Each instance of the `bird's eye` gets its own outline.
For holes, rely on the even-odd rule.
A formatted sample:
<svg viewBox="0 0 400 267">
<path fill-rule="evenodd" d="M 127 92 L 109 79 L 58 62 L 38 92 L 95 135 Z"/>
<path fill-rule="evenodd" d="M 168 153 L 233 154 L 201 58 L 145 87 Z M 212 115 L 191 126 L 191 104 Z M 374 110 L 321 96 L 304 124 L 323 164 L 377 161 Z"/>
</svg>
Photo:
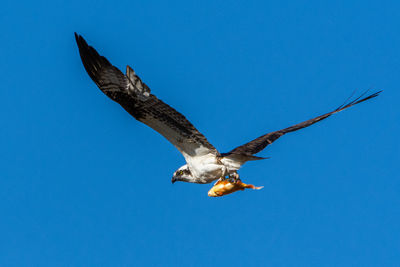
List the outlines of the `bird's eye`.
<svg viewBox="0 0 400 267">
<path fill-rule="evenodd" d="M 181 169 L 178 173 L 178 175 L 182 175 L 183 173 L 183 171 Z"/>
</svg>

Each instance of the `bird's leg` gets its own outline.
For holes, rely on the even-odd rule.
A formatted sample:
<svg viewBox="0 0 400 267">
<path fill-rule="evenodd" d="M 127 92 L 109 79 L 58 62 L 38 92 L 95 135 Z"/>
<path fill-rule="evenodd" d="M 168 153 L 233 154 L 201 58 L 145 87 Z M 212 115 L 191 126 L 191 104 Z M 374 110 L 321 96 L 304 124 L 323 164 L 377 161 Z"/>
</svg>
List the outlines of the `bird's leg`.
<svg viewBox="0 0 400 267">
<path fill-rule="evenodd" d="M 228 176 L 229 177 L 228 169 L 224 166 L 223 171 L 223 175 L 222 173 L 221 179 L 220 177 L 218 181 L 222 181 L 227 179 L 226 177 Z"/>
<path fill-rule="evenodd" d="M 229 181 L 232 183 L 238 183 L 236 182 L 240 181 L 239 174 L 236 172 L 235 172 L 229 175 Z"/>
</svg>

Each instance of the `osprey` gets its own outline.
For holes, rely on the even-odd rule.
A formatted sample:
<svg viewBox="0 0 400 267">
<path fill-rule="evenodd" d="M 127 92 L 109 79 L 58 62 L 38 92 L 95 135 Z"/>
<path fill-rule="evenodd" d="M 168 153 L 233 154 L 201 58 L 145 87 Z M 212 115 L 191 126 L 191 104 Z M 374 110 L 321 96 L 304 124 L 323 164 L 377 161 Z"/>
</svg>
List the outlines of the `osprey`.
<svg viewBox="0 0 400 267">
<path fill-rule="evenodd" d="M 263 135 L 226 153 L 220 153 L 184 116 L 152 94 L 149 87 L 138 77 L 131 67 L 127 66 L 125 75 L 104 57 L 98 54 L 96 50 L 87 44 L 83 37 L 75 33 L 76 40 L 82 62 L 88 74 L 104 94 L 120 105 L 137 120 L 147 125 L 162 135 L 181 152 L 187 163 L 174 172 L 171 182 L 180 181 L 203 184 L 212 182 L 218 179 L 225 179 L 225 177 L 238 181 L 239 177 L 237 173 L 241 166 L 248 161 L 263 159 L 254 155 L 285 134 L 307 127 L 349 107 L 378 96 L 381 91 L 365 96 L 366 92 L 357 98 L 342 105 L 335 110 L 284 129 Z"/>
</svg>

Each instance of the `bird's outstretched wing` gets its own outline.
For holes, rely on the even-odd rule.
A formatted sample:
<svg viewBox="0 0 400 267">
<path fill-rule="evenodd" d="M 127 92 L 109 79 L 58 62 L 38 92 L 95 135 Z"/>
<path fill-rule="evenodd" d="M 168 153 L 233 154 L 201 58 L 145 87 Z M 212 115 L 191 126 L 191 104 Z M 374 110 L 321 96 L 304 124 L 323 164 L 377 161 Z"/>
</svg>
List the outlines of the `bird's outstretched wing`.
<svg viewBox="0 0 400 267">
<path fill-rule="evenodd" d="M 258 153 L 269 145 L 285 134 L 291 132 L 307 127 L 313 124 L 325 119 L 333 114 L 339 112 L 352 106 L 378 96 L 381 91 L 379 91 L 365 97 L 363 96 L 368 92 L 364 92 L 362 95 L 346 104 L 346 103 L 342 105 L 336 109 L 332 111 L 317 117 L 308 120 L 284 129 L 269 133 L 259 137 L 245 144 L 238 147 L 227 153 L 222 154 L 225 155 L 234 154 L 241 155 L 245 155 L 249 156 Z"/>
<path fill-rule="evenodd" d="M 144 83 L 141 80 L 128 65 L 126 75 L 113 65 L 104 57 L 99 55 L 95 49 L 87 44 L 83 37 L 75 33 L 75 37 L 83 64 L 90 77 L 105 94 L 113 100 L 118 103 L 137 120 L 142 122 L 157 131 L 173 144 L 186 158 L 210 154 L 219 155 L 218 151 L 207 140 L 184 116 L 152 94 L 148 86 Z"/>
</svg>

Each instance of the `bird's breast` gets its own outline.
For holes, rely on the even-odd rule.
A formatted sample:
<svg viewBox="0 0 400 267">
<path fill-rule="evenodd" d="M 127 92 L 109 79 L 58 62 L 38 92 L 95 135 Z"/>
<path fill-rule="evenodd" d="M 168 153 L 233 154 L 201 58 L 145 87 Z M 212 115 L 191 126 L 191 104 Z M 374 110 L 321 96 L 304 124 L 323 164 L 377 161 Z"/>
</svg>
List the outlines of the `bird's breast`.
<svg viewBox="0 0 400 267">
<path fill-rule="evenodd" d="M 214 181 L 220 178 L 224 175 L 226 175 L 226 167 L 219 161 L 217 159 L 214 155 L 210 156 L 200 157 L 193 158 L 187 161 L 190 170 L 194 178 L 199 179 L 205 182 L 205 183 L 209 183 Z"/>
</svg>

